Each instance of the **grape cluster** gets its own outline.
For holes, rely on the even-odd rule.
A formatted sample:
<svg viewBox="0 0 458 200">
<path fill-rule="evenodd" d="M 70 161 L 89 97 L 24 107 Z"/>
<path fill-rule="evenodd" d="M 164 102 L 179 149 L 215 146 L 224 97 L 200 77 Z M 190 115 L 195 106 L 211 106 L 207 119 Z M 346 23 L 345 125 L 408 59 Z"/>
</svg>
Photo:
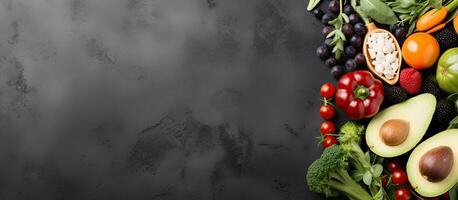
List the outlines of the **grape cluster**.
<svg viewBox="0 0 458 200">
<path fill-rule="evenodd" d="M 366 63 L 365 58 L 362 52 L 363 39 L 367 31 L 366 27 L 362 21 L 360 16 L 355 12 L 352 6 L 348 4 L 343 7 L 343 13 L 348 14 L 349 23 L 343 24 L 341 31 L 346 37 L 344 50 L 339 59 L 332 51 L 332 37 L 327 37 L 335 28 L 328 23 L 332 20 L 335 19 L 340 12 L 339 0 L 331 0 L 328 5 L 328 12 L 324 13 L 321 9 L 317 8 L 313 10 L 313 14 L 324 24 L 324 28 L 322 29 L 322 33 L 325 38 L 324 44 L 318 47 L 316 52 L 319 58 L 325 61 L 326 65 L 331 68 L 331 74 L 336 78 L 340 78 L 344 73 L 353 71 L 359 67 L 357 66 L 364 66 Z"/>
</svg>

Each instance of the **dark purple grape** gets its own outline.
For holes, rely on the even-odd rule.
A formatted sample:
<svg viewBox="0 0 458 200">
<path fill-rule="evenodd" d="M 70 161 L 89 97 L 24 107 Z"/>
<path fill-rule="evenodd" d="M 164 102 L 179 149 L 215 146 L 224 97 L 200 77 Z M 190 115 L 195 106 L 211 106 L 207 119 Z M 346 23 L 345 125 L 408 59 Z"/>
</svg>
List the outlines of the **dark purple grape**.
<svg viewBox="0 0 458 200">
<path fill-rule="evenodd" d="M 360 48 L 362 44 L 362 40 L 360 36 L 358 35 L 353 35 L 350 40 L 350 44 L 354 47 L 356 48 Z"/>
<path fill-rule="evenodd" d="M 331 47 L 332 45 L 331 44 L 333 40 L 333 39 L 331 36 L 330 38 L 326 38 L 324 43 L 325 43 L 326 46 Z"/>
<path fill-rule="evenodd" d="M 357 53 L 354 59 L 354 61 L 355 61 L 357 65 L 364 65 L 366 62 L 364 55 L 361 53 Z"/>
<path fill-rule="evenodd" d="M 407 33 L 407 32 L 405 28 L 401 26 L 402 27 L 398 27 L 395 31 L 394 34 L 397 39 L 404 39 Z"/>
<path fill-rule="evenodd" d="M 323 37 L 324 35 L 325 37 L 331 32 L 334 30 L 334 27 L 330 26 L 325 26 L 322 30 Z"/>
<path fill-rule="evenodd" d="M 367 30 L 367 29 L 363 23 L 357 23 L 356 25 L 355 23 L 354 30 L 356 33 L 357 34 L 361 36 L 364 36 L 366 34 Z"/>
<path fill-rule="evenodd" d="M 340 2 L 337 0 L 331 0 L 328 6 L 328 10 L 331 12 L 336 14 L 340 12 Z"/>
<path fill-rule="evenodd" d="M 331 75 L 335 77 L 337 79 L 341 77 L 344 73 L 344 67 L 340 65 L 336 65 L 332 67 L 331 70 Z"/>
<path fill-rule="evenodd" d="M 321 19 L 321 22 L 325 25 L 327 25 L 329 22 L 330 21 L 334 19 L 335 17 L 333 14 L 327 13 L 323 15 Z"/>
<path fill-rule="evenodd" d="M 353 58 L 356 54 L 356 49 L 352 46 L 348 46 L 346 47 L 345 48 L 345 54 L 348 55 L 348 56 Z"/>
<path fill-rule="evenodd" d="M 358 14 L 353 14 L 349 15 L 349 17 L 350 23 L 354 25 L 355 24 L 359 22 L 360 22 L 360 18 Z"/>
<path fill-rule="evenodd" d="M 349 72 L 354 71 L 357 67 L 357 65 L 354 59 L 351 58 L 347 60 L 345 64 L 345 68 L 347 72 Z"/>
<path fill-rule="evenodd" d="M 354 32 L 353 27 L 351 24 L 344 24 L 342 27 L 342 31 L 347 38 L 351 38 L 349 37 L 353 36 Z"/>
<path fill-rule="evenodd" d="M 314 16 L 318 19 L 319 19 L 319 20 L 323 17 L 324 13 L 321 9 L 317 8 L 316 7 L 313 11 Z"/>
<path fill-rule="evenodd" d="M 317 48 L 316 53 L 319 58 L 323 60 L 327 59 L 330 55 L 331 51 L 330 50 L 327 46 L 323 45 L 322 45 Z"/>
<path fill-rule="evenodd" d="M 329 57 L 331 58 L 326 59 L 325 64 L 329 67 L 331 67 L 338 64 L 337 60 L 333 57 Z"/>
<path fill-rule="evenodd" d="M 352 6 L 350 5 L 345 5 L 343 11 L 344 9 L 344 13 L 348 15 L 349 15 L 353 14 L 354 10 Z"/>
<path fill-rule="evenodd" d="M 389 31 L 394 34 L 396 30 L 398 27 L 398 25 L 394 24 L 393 24 L 389 26 Z"/>
<path fill-rule="evenodd" d="M 338 63 L 342 64 L 342 65 L 346 63 L 344 62 L 348 59 L 348 55 L 345 54 L 345 52 L 342 52 L 339 59 L 337 59 Z"/>
</svg>

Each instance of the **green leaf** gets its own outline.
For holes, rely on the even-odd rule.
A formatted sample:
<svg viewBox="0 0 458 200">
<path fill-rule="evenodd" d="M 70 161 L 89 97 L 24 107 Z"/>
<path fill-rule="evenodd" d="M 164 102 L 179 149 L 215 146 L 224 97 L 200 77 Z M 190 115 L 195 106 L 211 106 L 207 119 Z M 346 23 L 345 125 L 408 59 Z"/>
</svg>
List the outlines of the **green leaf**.
<svg viewBox="0 0 458 200">
<path fill-rule="evenodd" d="M 334 25 L 335 28 L 336 24 L 337 22 L 338 24 L 339 19 L 337 18 L 334 19 L 328 22 L 328 24 L 333 25 Z"/>
<path fill-rule="evenodd" d="M 411 12 L 412 10 L 409 8 L 404 8 L 400 6 L 398 7 L 393 7 L 392 10 L 397 13 L 406 14 Z"/>
<path fill-rule="evenodd" d="M 374 177 L 379 177 L 383 171 L 383 166 L 380 164 L 376 164 L 372 166 L 373 174 Z"/>
<path fill-rule="evenodd" d="M 371 18 L 378 22 L 382 24 L 393 24 L 397 22 L 398 20 L 396 16 L 392 10 L 386 4 L 379 0 L 360 0 L 361 8 L 364 13 Z"/>
<path fill-rule="evenodd" d="M 413 34 L 413 32 L 415 28 L 415 23 L 411 23 L 408 30 L 408 34 L 406 35 L 410 35 L 412 32 Z"/>
<path fill-rule="evenodd" d="M 357 3 L 356 0 L 350 0 L 350 3 L 353 8 L 356 8 L 357 7 Z"/>
<path fill-rule="evenodd" d="M 448 129 L 457 129 L 458 127 L 458 116 L 456 116 L 456 117 L 452 119 L 449 123 L 449 125 Z"/>
<path fill-rule="evenodd" d="M 351 22 L 350 21 L 348 16 L 344 13 L 342 13 L 342 17 L 344 22 L 347 23 Z"/>
<path fill-rule="evenodd" d="M 346 39 L 345 35 L 340 31 L 337 31 L 336 34 L 338 36 L 342 39 L 341 40 L 345 41 Z"/>
<path fill-rule="evenodd" d="M 399 6 L 402 8 L 408 8 L 415 4 L 415 1 L 409 0 L 400 0 L 396 1 L 399 2 Z"/>
<path fill-rule="evenodd" d="M 458 200 L 458 182 L 449 192 L 449 196 L 450 200 Z"/>
<path fill-rule="evenodd" d="M 351 173 L 351 177 L 356 181 L 358 182 L 362 180 L 365 173 L 364 171 L 360 170 L 353 170 Z"/>
<path fill-rule="evenodd" d="M 458 93 L 455 93 L 450 95 L 446 98 L 451 101 L 455 104 L 455 108 L 458 112 Z"/>
<path fill-rule="evenodd" d="M 440 9 L 442 6 L 442 1 L 440 0 L 431 0 L 430 4 L 433 8 Z"/>
<path fill-rule="evenodd" d="M 363 11 L 361 7 L 362 6 L 356 6 L 358 7 L 354 7 L 355 11 L 359 14 L 361 18 L 365 23 L 366 24 L 370 23 L 370 19 Z"/>
<path fill-rule="evenodd" d="M 364 173 L 363 177 L 363 181 L 366 185 L 370 186 L 370 185 L 372 181 L 372 174 L 368 171 Z"/>
<path fill-rule="evenodd" d="M 330 38 L 330 37 L 334 36 L 337 31 L 338 30 L 334 30 L 330 32 L 326 37 L 326 38 Z"/>
<path fill-rule="evenodd" d="M 338 50 L 340 51 L 336 51 L 335 54 L 336 59 L 340 59 L 342 52 L 343 51 Z"/>
<path fill-rule="evenodd" d="M 368 150 L 364 155 L 364 159 L 369 163 L 370 163 L 370 154 Z"/>
<path fill-rule="evenodd" d="M 307 5 L 307 10 L 310 11 L 314 9 L 318 4 L 320 1 L 321 0 L 309 0 L 308 7 Z"/>
</svg>

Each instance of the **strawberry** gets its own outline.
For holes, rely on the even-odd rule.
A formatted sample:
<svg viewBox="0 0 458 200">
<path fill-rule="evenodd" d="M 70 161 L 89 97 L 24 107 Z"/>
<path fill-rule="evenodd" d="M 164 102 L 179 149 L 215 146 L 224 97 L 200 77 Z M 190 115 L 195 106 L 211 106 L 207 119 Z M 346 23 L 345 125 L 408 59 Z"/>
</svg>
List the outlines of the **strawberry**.
<svg viewBox="0 0 458 200">
<path fill-rule="evenodd" d="M 422 77 L 420 73 L 416 70 L 412 68 L 405 68 L 407 69 L 403 69 L 400 74 L 400 86 L 406 90 L 410 95 L 418 94 L 421 88 L 422 81 Z"/>
</svg>

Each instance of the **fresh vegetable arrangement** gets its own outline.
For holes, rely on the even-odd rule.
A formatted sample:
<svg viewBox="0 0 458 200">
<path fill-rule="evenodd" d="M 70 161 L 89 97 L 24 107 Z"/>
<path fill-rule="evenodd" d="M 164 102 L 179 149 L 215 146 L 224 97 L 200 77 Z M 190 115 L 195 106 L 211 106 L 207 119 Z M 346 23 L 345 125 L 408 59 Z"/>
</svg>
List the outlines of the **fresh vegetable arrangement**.
<svg viewBox="0 0 458 200">
<path fill-rule="evenodd" d="M 307 10 L 312 12 L 324 25 L 322 32 L 325 37 L 324 44 L 318 47 L 317 54 L 331 70 L 331 74 L 337 79 L 336 83 L 326 82 L 319 90 L 324 103 L 320 109 L 320 114 L 324 121 L 320 126 L 320 142 L 324 149 L 322 155 L 307 167 L 305 179 L 308 190 L 330 197 L 344 196 L 353 200 L 370 200 L 445 199 L 458 200 L 458 27 L 458 0 L 330 0 L 327 6 L 319 5 L 325 0 L 309 0 Z M 335 117 L 342 112 L 346 117 Z M 325 6 L 328 13 L 319 8 Z"/>
</svg>

